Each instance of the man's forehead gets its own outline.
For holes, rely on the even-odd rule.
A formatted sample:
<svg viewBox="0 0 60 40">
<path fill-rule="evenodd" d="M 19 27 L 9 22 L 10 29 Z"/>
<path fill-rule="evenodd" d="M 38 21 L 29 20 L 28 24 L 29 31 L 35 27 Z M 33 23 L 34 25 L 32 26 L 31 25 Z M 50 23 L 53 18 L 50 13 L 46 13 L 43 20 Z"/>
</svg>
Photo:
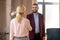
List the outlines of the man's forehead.
<svg viewBox="0 0 60 40">
<path fill-rule="evenodd" d="M 37 5 L 33 5 L 32 7 L 39 7 Z"/>
</svg>

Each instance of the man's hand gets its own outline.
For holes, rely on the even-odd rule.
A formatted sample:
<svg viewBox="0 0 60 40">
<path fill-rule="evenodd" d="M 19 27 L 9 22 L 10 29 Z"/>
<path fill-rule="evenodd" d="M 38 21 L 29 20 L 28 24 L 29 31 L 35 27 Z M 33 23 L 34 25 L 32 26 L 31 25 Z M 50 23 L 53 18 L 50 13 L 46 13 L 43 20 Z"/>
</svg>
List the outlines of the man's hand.
<svg viewBox="0 0 60 40">
<path fill-rule="evenodd" d="M 43 40 L 45 40 L 45 37 L 43 37 Z"/>
<path fill-rule="evenodd" d="M 47 40 L 47 34 L 44 38 L 43 36 L 43 40 Z"/>
</svg>

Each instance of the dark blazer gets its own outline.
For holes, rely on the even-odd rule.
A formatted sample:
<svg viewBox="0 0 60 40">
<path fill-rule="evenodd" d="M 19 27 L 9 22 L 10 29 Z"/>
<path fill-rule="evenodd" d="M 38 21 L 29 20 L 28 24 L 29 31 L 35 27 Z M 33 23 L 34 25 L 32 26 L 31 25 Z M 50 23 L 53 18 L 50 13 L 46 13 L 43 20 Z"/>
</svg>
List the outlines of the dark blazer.
<svg viewBox="0 0 60 40">
<path fill-rule="evenodd" d="M 40 37 L 42 40 L 44 35 L 45 37 L 45 29 L 44 22 L 44 18 L 42 14 L 38 13 L 39 17 L 39 27 L 40 33 Z M 33 13 L 32 13 L 28 15 L 27 16 L 27 17 L 30 21 L 30 23 L 32 27 L 32 31 L 30 33 L 29 31 L 29 36 L 30 40 L 33 40 L 35 32 L 35 25 Z"/>
</svg>

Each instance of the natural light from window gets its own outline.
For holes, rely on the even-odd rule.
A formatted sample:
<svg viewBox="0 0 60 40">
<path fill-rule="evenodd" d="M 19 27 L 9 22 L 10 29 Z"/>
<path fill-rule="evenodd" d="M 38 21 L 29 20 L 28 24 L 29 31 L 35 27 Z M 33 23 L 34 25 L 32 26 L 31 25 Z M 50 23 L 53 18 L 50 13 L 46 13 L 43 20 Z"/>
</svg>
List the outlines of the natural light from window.
<svg viewBox="0 0 60 40">
<path fill-rule="evenodd" d="M 47 3 L 46 5 L 45 3 L 45 30 L 48 28 L 59 28 L 59 0 L 44 0 L 46 4 Z M 39 10 L 37 10 L 41 13 L 43 13 L 42 10 L 43 12 L 42 7 L 43 6 L 40 6 L 44 4 L 40 4 L 39 5 Z M 42 2 L 43 3 L 43 0 L 37 0 L 37 2 Z M 49 5 L 49 3 L 50 3 L 50 4 Z M 56 4 L 55 5 L 55 3 L 56 3 Z"/>
</svg>

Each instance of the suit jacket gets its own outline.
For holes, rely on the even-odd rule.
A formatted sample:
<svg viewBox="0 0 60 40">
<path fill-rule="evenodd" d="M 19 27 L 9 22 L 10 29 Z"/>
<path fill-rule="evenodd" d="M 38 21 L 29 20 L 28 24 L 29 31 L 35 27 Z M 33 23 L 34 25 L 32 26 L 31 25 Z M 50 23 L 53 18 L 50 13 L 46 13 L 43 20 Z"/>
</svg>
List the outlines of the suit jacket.
<svg viewBox="0 0 60 40">
<path fill-rule="evenodd" d="M 32 12 L 31 14 L 27 15 L 27 17 L 30 21 L 30 23 L 32 27 L 32 30 L 33 31 L 29 32 L 29 36 L 30 40 L 33 40 L 34 39 L 35 29 L 35 25 L 34 16 Z M 38 13 L 39 19 L 39 27 L 40 33 L 40 37 L 42 40 L 44 35 L 45 37 L 45 29 L 44 22 L 44 18 L 42 14 Z"/>
</svg>

